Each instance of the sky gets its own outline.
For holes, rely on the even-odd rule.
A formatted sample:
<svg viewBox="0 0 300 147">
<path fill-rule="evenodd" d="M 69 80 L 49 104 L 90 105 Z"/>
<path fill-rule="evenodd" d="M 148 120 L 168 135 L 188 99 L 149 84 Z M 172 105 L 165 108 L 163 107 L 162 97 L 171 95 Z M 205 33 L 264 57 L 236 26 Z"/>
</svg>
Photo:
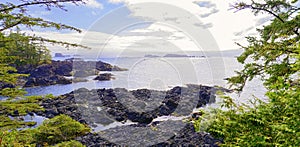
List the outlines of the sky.
<svg viewBox="0 0 300 147">
<path fill-rule="evenodd" d="M 90 56 L 98 56 L 100 55 L 107 56 L 115 54 L 124 54 L 134 52 L 174 52 L 197 51 L 219 51 L 239 49 L 235 42 L 246 44 L 245 37 L 249 35 L 256 35 L 256 29 L 267 24 L 272 17 L 266 14 L 256 16 L 249 10 L 237 11 L 231 9 L 231 5 L 238 1 L 250 1 L 248 0 L 152 0 L 84 0 L 86 4 L 77 6 L 73 4 L 65 4 L 67 11 L 54 8 L 50 11 L 45 10 L 45 8 L 37 7 L 30 8 L 30 15 L 52 21 L 74 26 L 84 31 L 80 33 L 65 31 L 56 31 L 45 29 L 37 29 L 33 31 L 27 31 L 27 32 L 48 38 L 77 43 L 90 47 L 92 49 L 77 49 L 76 54 L 86 54 Z M 67 50 L 57 46 L 48 46 L 52 52 L 75 53 L 74 50 Z"/>
</svg>

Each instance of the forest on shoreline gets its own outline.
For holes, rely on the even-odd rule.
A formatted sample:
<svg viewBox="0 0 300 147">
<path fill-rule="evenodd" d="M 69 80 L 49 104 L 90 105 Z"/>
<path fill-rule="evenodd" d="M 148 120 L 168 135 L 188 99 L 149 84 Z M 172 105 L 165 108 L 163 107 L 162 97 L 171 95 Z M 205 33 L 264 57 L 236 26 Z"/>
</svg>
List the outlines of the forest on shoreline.
<svg viewBox="0 0 300 147">
<path fill-rule="evenodd" d="M 191 95 L 193 91 L 200 93 L 199 104 L 204 105 L 208 103 L 207 97 L 217 94 L 223 98 L 222 108 L 227 110 L 217 108 L 211 111 L 201 111 L 194 117 L 189 118 L 188 122 L 193 125 L 187 125 L 178 136 L 158 145 L 190 145 L 194 146 L 206 144 L 213 146 L 300 146 L 300 60 L 300 31 L 300 13 L 299 0 L 263 0 L 265 1 L 238 2 L 232 5 L 232 9 L 239 11 L 250 9 L 255 15 L 268 14 L 272 17 L 270 23 L 262 28 L 257 29 L 258 36 L 247 36 L 248 45 L 236 44 L 245 51 L 237 59 L 239 63 L 243 64 L 243 69 L 236 72 L 236 76 L 227 79 L 231 90 L 238 92 L 242 92 L 246 83 L 256 77 L 262 80 L 267 90 L 266 96 L 270 99 L 268 103 L 263 102 L 258 99 L 253 100 L 253 105 L 241 104 L 236 104 L 231 97 L 226 96 L 226 89 L 201 86 L 197 88 L 192 86 Z M 0 102 L 0 146 L 92 146 L 91 142 L 99 143 L 98 145 L 113 146 L 114 144 L 104 139 L 98 133 L 92 133 L 90 124 L 78 118 L 72 112 L 77 109 L 78 104 L 74 104 L 74 92 L 66 95 L 56 97 L 52 95 L 42 96 L 25 96 L 26 93 L 19 83 L 31 76 L 29 72 L 19 72 L 23 69 L 30 68 L 35 69 L 41 66 L 52 64 L 50 53 L 45 44 L 52 44 L 70 48 L 74 47 L 89 48 L 85 46 L 66 42 L 59 40 L 53 40 L 22 32 L 23 29 L 28 28 L 33 30 L 37 28 L 52 29 L 59 31 L 67 30 L 80 33 L 82 31 L 75 27 L 34 17 L 30 15 L 29 7 L 43 7 L 49 11 L 54 8 L 64 10 L 67 3 L 72 3 L 78 5 L 85 5 L 83 0 L 56 0 L 52 1 L 44 0 L 21 0 L 17 3 L 7 2 L 0 2 L 0 96 L 8 98 Z M 164 106 L 150 113 L 136 113 L 123 108 L 119 102 L 111 102 L 115 94 L 109 90 L 98 89 L 96 92 L 102 96 L 103 105 L 110 108 L 106 110 L 121 122 L 127 119 L 140 122 L 138 127 L 149 124 L 153 118 L 161 115 L 170 114 L 180 99 L 180 87 L 175 87 L 167 92 L 168 96 L 163 102 Z M 39 126 L 32 128 L 37 123 L 22 120 L 19 116 L 33 115 L 37 113 L 52 115 Z M 138 97 L 146 96 L 149 90 L 132 91 Z M 126 70 L 121 68 L 101 63 L 111 70 L 113 69 Z M 77 91 L 90 94 L 95 91 L 87 91 L 82 88 Z M 162 123 L 158 123 L 157 126 L 150 126 L 154 132 Z M 62 108 L 59 103 L 70 104 Z M 179 135 L 187 132 L 191 135 Z M 54 111 L 60 109 L 64 113 Z"/>
</svg>

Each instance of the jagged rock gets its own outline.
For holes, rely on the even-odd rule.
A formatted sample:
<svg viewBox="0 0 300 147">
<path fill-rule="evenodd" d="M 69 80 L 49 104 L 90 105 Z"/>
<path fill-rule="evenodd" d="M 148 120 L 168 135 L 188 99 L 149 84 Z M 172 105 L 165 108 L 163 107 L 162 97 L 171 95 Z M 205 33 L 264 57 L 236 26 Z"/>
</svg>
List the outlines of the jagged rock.
<svg viewBox="0 0 300 147">
<path fill-rule="evenodd" d="M 57 84 L 70 84 L 73 82 L 69 79 L 67 79 L 63 76 L 53 75 L 49 75 L 51 76 L 39 77 L 30 77 L 25 84 L 24 87 L 41 86 L 45 86 Z"/>
<path fill-rule="evenodd" d="M 77 137 L 76 140 L 80 142 L 86 146 L 88 147 L 92 147 L 107 146 L 111 147 L 113 146 L 117 146 L 116 144 L 112 143 L 111 143 L 103 138 L 99 135 L 95 133 L 96 134 L 92 133 L 89 133 L 83 136 Z"/>
<path fill-rule="evenodd" d="M 98 71 L 121 71 L 126 70 L 101 61 L 94 62 L 96 61 L 79 61 L 67 60 L 63 61 L 54 61 L 53 60 L 51 64 L 46 64 L 38 66 L 38 67 L 33 70 L 29 71 L 25 71 L 24 69 L 20 69 L 20 72 L 29 72 L 30 76 L 27 78 L 27 82 L 25 83 L 24 87 L 41 86 L 45 86 L 57 84 L 68 84 L 72 83 L 71 79 L 68 79 L 63 76 L 69 76 L 73 75 L 70 73 L 74 72 L 74 77 L 85 77 L 93 75 L 97 75 Z M 105 79 L 112 78 L 110 77 L 112 76 L 104 74 L 106 75 L 102 75 L 100 79 Z"/>
<path fill-rule="evenodd" d="M 223 141 L 214 138 L 209 134 L 205 132 L 196 132 L 193 124 L 189 123 L 184 123 L 177 121 L 168 121 L 164 122 L 155 122 L 150 125 L 135 125 L 121 126 L 96 133 L 90 133 L 86 135 L 77 138 L 75 139 L 88 147 L 101 146 L 138 146 L 159 147 L 163 147 L 168 146 L 172 147 L 179 146 L 184 146 L 195 147 L 199 146 L 212 147 L 217 147 Z"/>
<path fill-rule="evenodd" d="M 194 109 L 212 102 L 214 102 L 214 92 L 216 91 L 214 87 L 202 86 L 197 86 L 179 87 L 175 87 L 167 91 L 159 91 L 144 89 L 129 91 L 123 88 L 109 89 L 103 89 L 89 90 L 82 88 L 68 94 L 63 95 L 59 98 L 46 100 L 42 101 L 41 105 L 45 108 L 45 112 L 44 116 L 48 117 L 49 113 L 54 112 L 51 110 L 58 110 L 59 114 L 65 114 L 70 114 L 71 117 L 76 120 L 85 119 L 87 123 L 91 124 L 96 123 L 103 122 L 101 119 L 113 120 L 121 122 L 128 120 L 142 124 L 148 124 L 152 122 L 152 120 L 160 116 L 176 115 L 177 116 L 186 116 L 191 114 Z M 57 113 L 53 113 L 54 116 L 58 114 Z"/>
<path fill-rule="evenodd" d="M 94 80 L 103 81 L 108 81 L 112 79 L 116 79 L 112 76 L 114 75 L 110 73 L 102 73 L 104 74 L 100 74 L 95 78 L 94 79 Z"/>
<path fill-rule="evenodd" d="M 65 114 L 82 123 L 92 126 L 99 124 L 106 125 L 111 124 L 116 121 L 123 122 L 129 120 L 138 124 L 119 126 L 101 131 L 98 133 L 90 133 L 75 139 L 88 147 L 99 146 L 150 146 L 154 147 L 167 146 L 203 146 L 214 147 L 223 141 L 213 138 L 210 134 L 203 132 L 196 132 L 192 124 L 179 120 L 170 120 L 158 122 L 153 122 L 153 119 L 162 116 L 168 116 L 174 114 L 181 116 L 191 116 L 195 118 L 200 114 L 192 114 L 192 109 L 214 102 L 214 95 L 217 90 L 225 90 L 220 88 L 198 85 L 189 85 L 186 87 L 175 87 L 166 91 L 160 91 L 144 89 L 129 91 L 123 88 L 107 89 L 100 89 L 90 90 L 82 88 L 56 98 L 41 100 L 40 105 L 46 110 L 34 112 L 38 115 L 50 118 L 60 114 Z"/>
<path fill-rule="evenodd" d="M 199 146 L 212 147 L 218 147 L 221 142 L 222 144 L 222 140 L 213 138 L 211 135 L 205 132 L 196 132 L 194 127 L 193 124 L 189 123 L 186 123 L 188 124 L 175 135 L 171 138 L 169 140 L 150 146 L 153 147 L 174 146 L 184 146 L 195 147 Z"/>
</svg>

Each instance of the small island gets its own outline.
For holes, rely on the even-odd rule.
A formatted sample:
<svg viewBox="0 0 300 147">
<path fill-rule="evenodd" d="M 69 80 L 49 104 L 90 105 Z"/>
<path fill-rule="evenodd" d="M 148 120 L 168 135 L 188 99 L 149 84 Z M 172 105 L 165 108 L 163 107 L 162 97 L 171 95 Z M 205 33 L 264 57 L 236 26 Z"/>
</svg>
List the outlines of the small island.
<svg viewBox="0 0 300 147">
<path fill-rule="evenodd" d="M 184 57 L 190 57 L 188 55 L 178 54 L 167 54 L 162 57 L 173 57 L 177 58 Z"/>
<path fill-rule="evenodd" d="M 61 53 L 55 53 L 54 56 L 56 58 L 71 57 L 70 55 L 65 55 Z"/>
</svg>

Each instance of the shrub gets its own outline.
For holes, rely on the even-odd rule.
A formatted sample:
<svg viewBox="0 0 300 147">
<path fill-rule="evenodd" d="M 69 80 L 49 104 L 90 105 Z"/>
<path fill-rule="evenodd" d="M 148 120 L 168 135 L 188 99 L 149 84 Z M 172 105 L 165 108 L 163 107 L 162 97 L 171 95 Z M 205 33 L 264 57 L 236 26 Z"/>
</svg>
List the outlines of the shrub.
<svg viewBox="0 0 300 147">
<path fill-rule="evenodd" d="M 64 115 L 60 115 L 51 119 L 44 121 L 42 125 L 36 128 L 36 132 L 34 137 L 38 144 L 48 144 L 52 145 L 63 141 L 67 141 L 73 139 L 78 136 L 82 135 L 90 131 L 90 128 L 74 120 L 68 116 Z"/>
</svg>

